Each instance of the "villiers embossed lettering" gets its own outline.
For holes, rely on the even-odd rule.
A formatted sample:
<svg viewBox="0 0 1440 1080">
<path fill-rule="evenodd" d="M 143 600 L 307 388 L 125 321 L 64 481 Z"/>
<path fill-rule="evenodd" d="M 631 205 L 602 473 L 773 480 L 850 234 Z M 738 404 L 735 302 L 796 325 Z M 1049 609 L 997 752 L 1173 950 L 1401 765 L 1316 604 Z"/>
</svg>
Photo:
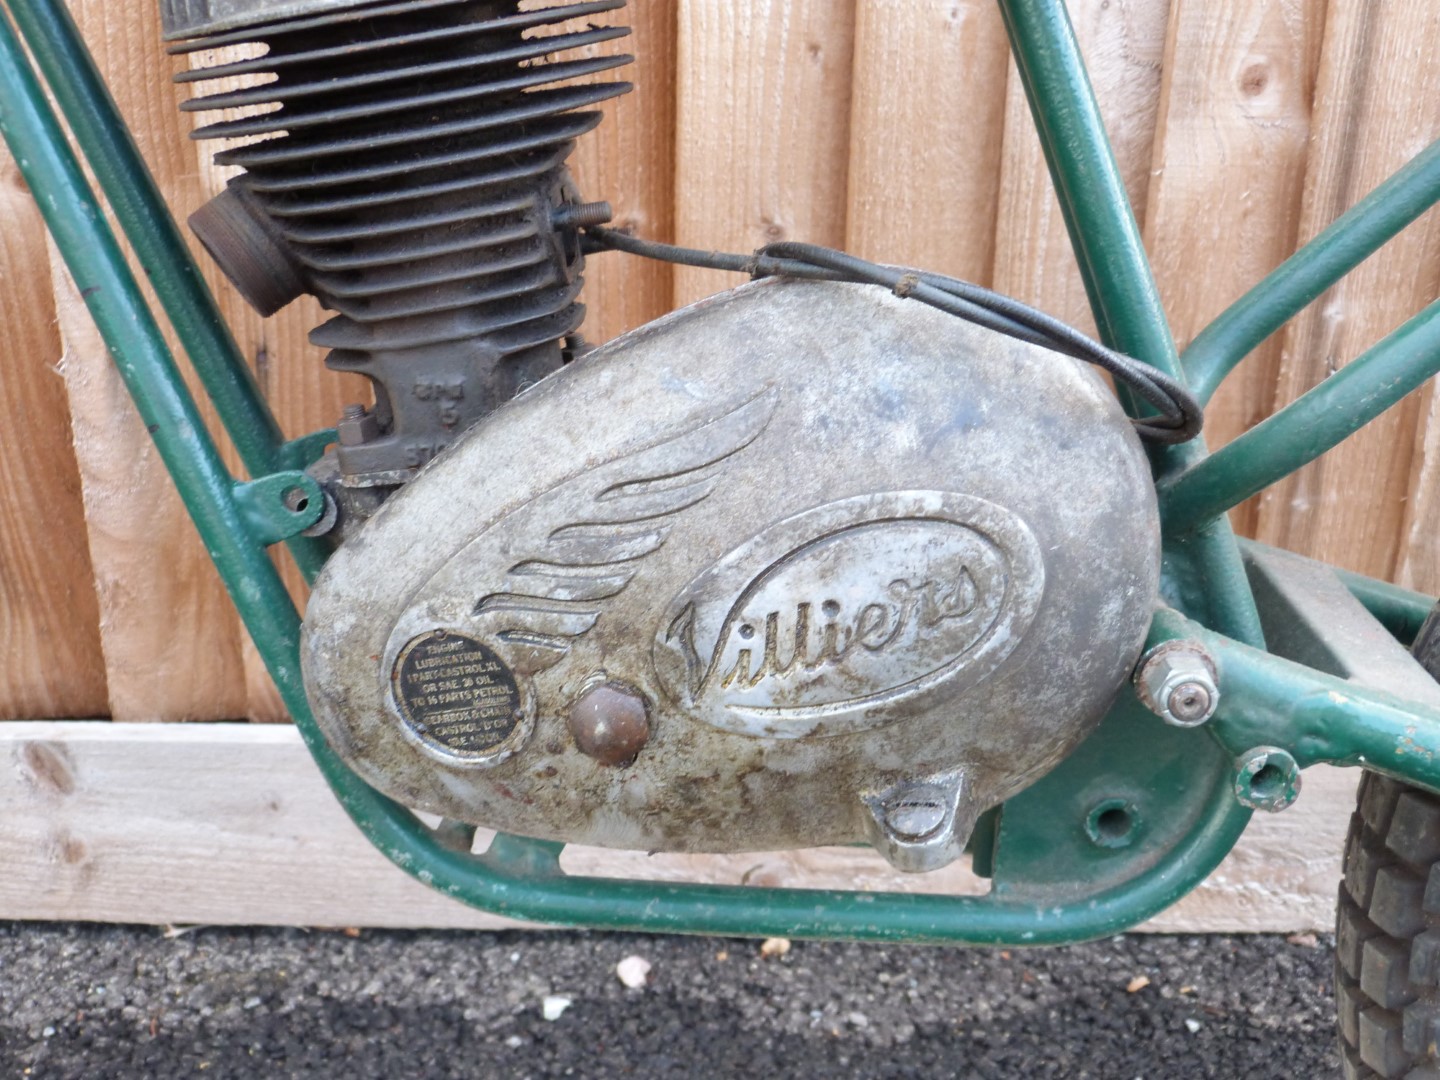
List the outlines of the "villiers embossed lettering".
<svg viewBox="0 0 1440 1080">
<path fill-rule="evenodd" d="M 425 741 L 452 753 L 475 756 L 490 754 L 510 739 L 524 715 L 515 676 L 496 653 L 482 642 L 458 633 L 437 630 L 415 637 L 400 652 L 392 672 L 393 693 L 401 713 L 413 731 Z"/>
<path fill-rule="evenodd" d="M 988 675 L 1017 645 L 1038 609 L 1045 575 L 1037 543 L 1021 519 L 1000 506 L 972 497 L 944 492 L 899 492 L 844 500 L 807 511 L 761 533 L 696 578 L 672 602 L 656 635 L 655 662 L 663 687 L 697 717 L 718 726 L 758 734 L 800 736 L 853 730 L 889 720 L 885 707 L 943 685 L 972 684 Z"/>
</svg>

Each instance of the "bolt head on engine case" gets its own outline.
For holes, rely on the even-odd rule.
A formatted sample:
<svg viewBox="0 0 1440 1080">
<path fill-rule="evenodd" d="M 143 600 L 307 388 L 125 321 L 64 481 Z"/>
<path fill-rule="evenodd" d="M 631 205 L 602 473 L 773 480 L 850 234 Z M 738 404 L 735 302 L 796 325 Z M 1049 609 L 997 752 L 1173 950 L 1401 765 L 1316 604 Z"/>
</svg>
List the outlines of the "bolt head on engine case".
<svg viewBox="0 0 1440 1080">
<path fill-rule="evenodd" d="M 413 808 L 526 836 L 652 851 L 764 850 L 870 841 L 902 869 L 933 869 L 960 854 L 978 814 L 1024 788 L 1066 756 L 1097 724 L 1137 660 L 1158 590 L 1159 532 L 1148 462 L 1129 424 L 1100 380 L 1081 364 L 866 286 L 772 280 L 725 293 L 619 339 L 548 379 L 477 426 L 395 497 L 329 561 L 307 608 L 302 653 L 310 704 L 334 748 L 369 783 Z"/>
</svg>

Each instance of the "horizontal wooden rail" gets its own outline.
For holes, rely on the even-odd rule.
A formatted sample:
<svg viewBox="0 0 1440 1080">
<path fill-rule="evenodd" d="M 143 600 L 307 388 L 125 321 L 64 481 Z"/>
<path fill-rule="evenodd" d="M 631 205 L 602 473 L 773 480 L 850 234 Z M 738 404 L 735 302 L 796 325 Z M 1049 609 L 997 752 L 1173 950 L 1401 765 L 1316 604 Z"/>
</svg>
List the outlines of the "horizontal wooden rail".
<svg viewBox="0 0 1440 1080">
<path fill-rule="evenodd" d="M 330 794 L 292 727 L 241 724 L 157 725 L 46 721 L 0 725 L 0 919 L 86 920 L 157 924 L 231 924 L 495 929 L 516 924 L 450 902 L 395 869 L 361 837 Z M 1300 802 L 1281 815 L 1258 815 L 1240 846 L 1198 891 L 1141 929 L 1175 933 L 1330 930 L 1345 826 L 1353 806 L 1354 772 L 1318 767 L 1307 772 Z M 571 872 L 736 884 L 956 893 L 983 890 L 985 884 L 961 865 L 932 875 L 899 875 L 873 854 L 857 847 L 725 856 L 670 856 L 571 848 L 562 861 Z"/>
</svg>

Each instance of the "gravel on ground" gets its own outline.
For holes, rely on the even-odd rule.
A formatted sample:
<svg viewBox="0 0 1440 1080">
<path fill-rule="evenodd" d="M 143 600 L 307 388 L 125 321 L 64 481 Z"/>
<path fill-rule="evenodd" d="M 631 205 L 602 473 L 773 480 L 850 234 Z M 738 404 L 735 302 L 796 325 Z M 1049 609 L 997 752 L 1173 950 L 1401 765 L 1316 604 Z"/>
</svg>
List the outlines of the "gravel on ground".
<svg viewBox="0 0 1440 1080">
<path fill-rule="evenodd" d="M 565 932 L 461 933 L 196 928 L 181 932 L 135 927 L 0 923 L 0 1077 L 588 1077 L 937 1077 L 1185 1080 L 1333 1076 L 1339 1072 L 1332 1031 L 1331 941 L 1307 936 L 1126 936 L 1066 949 L 1024 951 L 795 942 L 788 950 L 756 941 Z M 616 969 L 631 956 L 650 964 L 643 986 L 626 987 Z M 631 983 L 643 964 L 624 968 Z"/>
</svg>

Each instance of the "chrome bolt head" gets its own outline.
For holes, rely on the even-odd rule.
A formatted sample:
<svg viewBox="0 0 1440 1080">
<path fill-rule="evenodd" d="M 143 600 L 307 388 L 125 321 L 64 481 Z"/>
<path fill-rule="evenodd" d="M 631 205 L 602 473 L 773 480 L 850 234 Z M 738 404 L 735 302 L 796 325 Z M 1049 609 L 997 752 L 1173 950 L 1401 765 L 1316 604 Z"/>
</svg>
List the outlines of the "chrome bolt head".
<svg viewBox="0 0 1440 1080">
<path fill-rule="evenodd" d="M 1188 728 L 1202 725 L 1213 716 L 1219 703 L 1220 694 L 1216 681 L 1214 664 L 1201 646 L 1195 642 L 1167 642 L 1148 654 L 1138 667 L 1134 680 L 1141 701 L 1167 723 L 1177 727 Z"/>
</svg>

